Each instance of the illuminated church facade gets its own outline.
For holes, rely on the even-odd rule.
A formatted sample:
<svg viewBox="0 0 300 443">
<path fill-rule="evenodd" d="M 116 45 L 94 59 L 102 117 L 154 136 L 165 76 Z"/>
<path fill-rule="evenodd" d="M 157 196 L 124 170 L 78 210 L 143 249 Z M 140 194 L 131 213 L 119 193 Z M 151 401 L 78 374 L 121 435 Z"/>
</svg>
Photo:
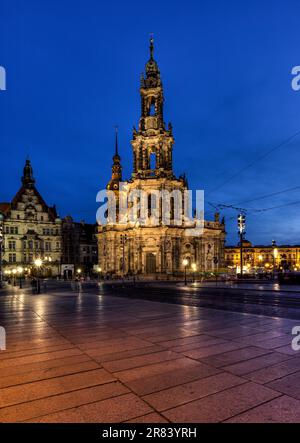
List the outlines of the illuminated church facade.
<svg viewBox="0 0 300 443">
<path fill-rule="evenodd" d="M 111 223 L 100 224 L 98 228 L 98 249 L 99 265 L 104 275 L 140 275 L 153 276 L 180 275 L 184 270 L 213 271 L 224 267 L 225 224 L 220 220 L 219 214 L 215 214 L 214 221 L 203 221 L 203 228 L 200 235 L 196 228 L 194 232 L 190 230 L 197 222 L 184 219 L 180 225 L 174 223 L 172 211 L 169 223 L 159 223 L 152 227 L 151 222 L 142 225 L 136 222 L 120 223 L 118 219 Z M 111 179 L 107 185 L 107 191 L 113 191 L 118 199 L 120 192 L 120 184 L 125 183 L 126 192 L 137 190 L 145 191 L 150 197 L 152 190 L 164 191 L 179 191 L 183 194 L 188 188 L 186 176 L 176 177 L 173 170 L 173 161 L 172 157 L 174 140 L 172 126 L 170 122 L 166 128 L 163 115 L 164 105 L 163 88 L 159 69 L 154 57 L 153 39 L 150 39 L 150 58 L 145 67 L 145 73 L 141 78 L 140 92 L 141 102 L 141 112 L 138 129 L 134 128 L 131 142 L 133 154 L 133 169 L 131 178 L 126 181 L 122 180 L 122 171 L 121 160 L 118 150 L 117 134 L 115 153 L 113 157 L 112 174 Z M 160 206 L 157 211 L 162 211 Z"/>
</svg>

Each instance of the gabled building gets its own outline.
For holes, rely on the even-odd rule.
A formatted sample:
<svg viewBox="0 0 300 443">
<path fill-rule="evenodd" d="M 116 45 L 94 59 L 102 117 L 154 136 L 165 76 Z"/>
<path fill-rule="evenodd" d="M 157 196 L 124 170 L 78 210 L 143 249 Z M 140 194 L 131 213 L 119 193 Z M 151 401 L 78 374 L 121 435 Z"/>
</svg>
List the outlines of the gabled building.
<svg viewBox="0 0 300 443">
<path fill-rule="evenodd" d="M 21 186 L 11 202 L 0 203 L 0 212 L 3 217 L 3 252 L 2 256 L 3 270 L 10 272 L 18 267 L 22 267 L 24 272 L 34 274 L 37 270 L 33 262 L 38 258 L 42 260 L 42 265 L 39 272 L 45 276 L 55 276 L 60 274 L 61 254 L 61 220 L 58 216 L 55 206 L 48 206 L 35 186 L 35 180 L 33 174 L 33 170 L 30 161 L 26 160 L 21 181 Z"/>
<path fill-rule="evenodd" d="M 83 221 L 79 222 L 75 222 L 70 215 L 64 217 L 62 221 L 62 276 L 65 278 L 72 278 L 80 268 L 82 275 L 90 275 L 93 271 L 94 265 L 96 265 L 98 261 L 98 253 L 96 231 L 97 225 L 86 223 Z"/>
</svg>

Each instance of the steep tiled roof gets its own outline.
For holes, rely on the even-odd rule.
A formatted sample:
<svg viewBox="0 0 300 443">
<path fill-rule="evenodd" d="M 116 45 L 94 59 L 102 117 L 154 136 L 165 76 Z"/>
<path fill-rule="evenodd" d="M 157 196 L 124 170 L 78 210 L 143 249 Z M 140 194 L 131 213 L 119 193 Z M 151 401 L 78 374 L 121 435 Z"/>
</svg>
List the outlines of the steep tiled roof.
<svg viewBox="0 0 300 443">
<path fill-rule="evenodd" d="M 6 202 L 2 202 L 4 203 L 0 203 L 0 213 L 5 214 L 3 215 L 7 215 L 9 213 L 11 206 L 11 204 Z"/>
</svg>

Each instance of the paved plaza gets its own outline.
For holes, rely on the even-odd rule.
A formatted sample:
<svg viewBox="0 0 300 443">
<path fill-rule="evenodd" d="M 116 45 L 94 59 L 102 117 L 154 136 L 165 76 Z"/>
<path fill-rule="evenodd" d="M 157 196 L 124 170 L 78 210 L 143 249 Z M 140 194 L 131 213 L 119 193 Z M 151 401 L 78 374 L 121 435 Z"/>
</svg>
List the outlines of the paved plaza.
<svg viewBox="0 0 300 443">
<path fill-rule="evenodd" d="M 35 295 L 16 288 L 8 295 L 0 294 L 0 325 L 5 327 L 7 335 L 7 351 L 0 351 L 0 422 L 135 422 L 153 423 L 214 422 L 300 422 L 300 353 L 291 349 L 291 331 L 300 321 L 206 308 L 87 293 L 77 294 L 70 291 Z"/>
</svg>

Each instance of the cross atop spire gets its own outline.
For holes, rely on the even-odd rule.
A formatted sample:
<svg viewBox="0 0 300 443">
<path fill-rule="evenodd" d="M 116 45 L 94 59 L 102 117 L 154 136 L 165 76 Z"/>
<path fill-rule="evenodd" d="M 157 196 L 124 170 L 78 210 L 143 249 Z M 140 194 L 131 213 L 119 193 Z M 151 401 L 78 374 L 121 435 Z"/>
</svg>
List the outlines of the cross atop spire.
<svg viewBox="0 0 300 443">
<path fill-rule="evenodd" d="M 118 125 L 115 125 L 115 156 L 119 156 L 118 151 Z"/>
<path fill-rule="evenodd" d="M 153 56 L 154 52 L 154 42 L 153 33 L 151 33 L 150 36 L 150 60 L 154 60 Z"/>
<path fill-rule="evenodd" d="M 155 82 L 157 87 L 160 82 L 160 72 L 157 63 L 154 58 L 154 41 L 153 34 L 150 34 L 150 47 L 149 45 L 150 53 L 150 57 L 147 63 L 146 64 L 145 71 L 146 76 L 142 75 L 141 80 L 141 86 L 151 87 L 155 87 Z M 147 82 L 147 79 L 149 79 L 149 82 Z"/>
</svg>

